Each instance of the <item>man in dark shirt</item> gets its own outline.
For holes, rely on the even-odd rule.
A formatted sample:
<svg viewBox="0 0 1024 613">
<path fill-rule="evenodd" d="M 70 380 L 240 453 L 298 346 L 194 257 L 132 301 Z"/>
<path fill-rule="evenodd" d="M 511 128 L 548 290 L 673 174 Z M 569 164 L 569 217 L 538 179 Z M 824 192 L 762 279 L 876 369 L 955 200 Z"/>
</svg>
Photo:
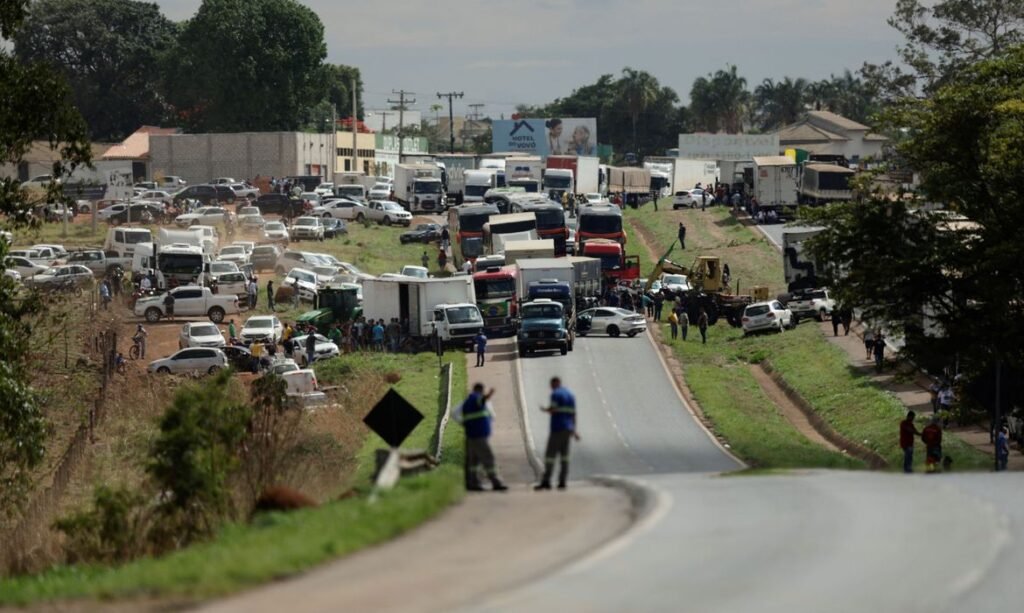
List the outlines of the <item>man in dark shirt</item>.
<svg viewBox="0 0 1024 613">
<path fill-rule="evenodd" d="M 547 444 L 544 462 L 545 466 L 541 482 L 534 489 L 539 490 L 551 490 L 551 480 L 556 461 L 560 459 L 561 463 L 558 484 L 558 489 L 565 489 L 567 485 L 567 479 L 569 467 L 569 452 L 570 442 L 572 438 L 580 439 L 577 432 L 575 414 L 576 410 L 575 399 L 572 393 L 561 385 L 561 381 L 557 376 L 550 380 L 551 393 L 549 406 L 541 409 L 551 415 L 549 438 Z"/>
<path fill-rule="evenodd" d="M 903 469 L 905 473 L 912 473 L 913 457 L 913 449 L 915 438 L 920 434 L 915 427 L 914 422 L 916 414 L 911 410 L 900 424 L 899 435 L 899 444 L 904 454 L 904 458 Z"/>
</svg>

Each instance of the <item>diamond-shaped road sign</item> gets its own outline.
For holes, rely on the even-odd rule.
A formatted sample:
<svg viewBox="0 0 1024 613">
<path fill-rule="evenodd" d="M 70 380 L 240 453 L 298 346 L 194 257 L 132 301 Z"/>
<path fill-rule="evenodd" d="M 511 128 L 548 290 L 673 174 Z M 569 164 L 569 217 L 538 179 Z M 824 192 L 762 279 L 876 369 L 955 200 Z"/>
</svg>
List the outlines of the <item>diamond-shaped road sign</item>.
<svg viewBox="0 0 1024 613">
<path fill-rule="evenodd" d="M 364 418 L 363 422 L 393 448 L 397 448 L 424 418 L 419 411 L 392 388 L 382 398 Z"/>
</svg>

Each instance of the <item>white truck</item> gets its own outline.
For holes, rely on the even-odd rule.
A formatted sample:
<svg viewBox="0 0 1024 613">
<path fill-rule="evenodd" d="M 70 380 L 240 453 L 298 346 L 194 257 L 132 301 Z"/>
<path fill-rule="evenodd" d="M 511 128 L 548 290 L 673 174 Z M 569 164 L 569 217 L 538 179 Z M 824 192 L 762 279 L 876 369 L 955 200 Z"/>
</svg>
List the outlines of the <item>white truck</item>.
<svg viewBox="0 0 1024 613">
<path fill-rule="evenodd" d="M 160 228 L 156 239 L 156 243 L 161 246 L 178 245 L 189 245 L 197 247 L 204 253 L 212 256 L 216 251 L 216 242 L 209 238 L 204 229 L 198 227 L 194 227 L 187 230 L 177 230 L 165 228 Z"/>
<path fill-rule="evenodd" d="M 784 275 L 788 291 L 793 292 L 801 290 L 818 288 L 820 286 L 817 277 L 817 263 L 808 255 L 804 253 L 803 242 L 824 231 L 821 227 L 796 227 L 783 229 L 782 238 Z"/>
<path fill-rule="evenodd" d="M 395 168 L 394 195 L 395 200 L 409 211 L 414 213 L 421 212 L 439 213 L 444 211 L 446 202 L 441 179 L 441 169 L 436 164 L 426 163 L 422 164 L 398 164 Z"/>
<path fill-rule="evenodd" d="M 546 258 L 555 258 L 554 248 L 555 250 L 554 240 L 550 239 L 542 239 L 540 240 L 510 241 L 505 243 L 504 247 L 505 265 L 512 265 L 519 261 L 531 259 Z"/>
<path fill-rule="evenodd" d="M 753 195 L 757 199 L 759 210 L 773 210 L 781 217 L 785 211 L 795 209 L 799 202 L 798 167 L 793 160 L 785 156 L 761 156 L 753 158 L 754 167 L 753 180 Z"/>
<path fill-rule="evenodd" d="M 227 314 L 235 315 L 240 313 L 238 297 L 234 295 L 214 294 L 209 288 L 192 285 L 176 287 L 168 292 L 174 299 L 172 315 L 167 313 L 166 293 L 150 297 L 141 298 L 135 303 L 134 312 L 136 316 L 144 316 L 149 323 L 155 323 L 165 317 L 208 317 L 213 323 L 221 323 Z"/>
<path fill-rule="evenodd" d="M 434 158 L 436 163 L 443 166 L 446 191 L 449 201 L 459 201 L 464 197 L 465 183 L 465 172 L 475 170 L 477 165 L 477 156 L 470 154 L 456 154 L 436 154 Z"/>
<path fill-rule="evenodd" d="M 524 156 L 506 158 L 506 164 L 505 168 L 507 187 L 522 187 L 526 193 L 540 193 L 545 165 L 539 156 Z"/>
<path fill-rule="evenodd" d="M 673 193 L 693 189 L 699 182 L 702 186 L 714 184 L 718 177 L 718 164 L 713 161 L 684 159 L 668 156 L 646 156 L 644 167 L 650 169 L 653 183 L 656 173 L 667 175 L 668 182 L 667 189 L 660 188 L 662 195 L 669 195 Z"/>
<path fill-rule="evenodd" d="M 201 248 L 191 244 L 175 243 L 164 245 L 153 243 L 138 244 L 132 259 L 132 272 L 143 274 L 150 270 L 154 271 L 157 280 L 156 287 L 161 290 L 169 287 L 172 281 L 179 283 L 189 283 L 200 280 L 206 263 L 211 260 L 211 256 L 203 252 Z"/>
<path fill-rule="evenodd" d="M 393 318 L 403 321 L 408 320 L 408 330 L 413 337 L 432 338 L 436 330 L 442 344 L 467 346 L 484 325 L 477 303 L 472 276 L 460 275 L 455 277 L 426 279 L 409 277 L 382 279 L 368 279 L 363 281 L 363 312 L 367 317 L 389 321 Z"/>
<path fill-rule="evenodd" d="M 478 170 L 468 170 L 464 172 L 464 180 L 465 184 L 463 202 L 466 203 L 483 202 L 486 193 L 490 190 L 498 186 L 496 170 L 492 169 L 480 169 Z"/>
</svg>

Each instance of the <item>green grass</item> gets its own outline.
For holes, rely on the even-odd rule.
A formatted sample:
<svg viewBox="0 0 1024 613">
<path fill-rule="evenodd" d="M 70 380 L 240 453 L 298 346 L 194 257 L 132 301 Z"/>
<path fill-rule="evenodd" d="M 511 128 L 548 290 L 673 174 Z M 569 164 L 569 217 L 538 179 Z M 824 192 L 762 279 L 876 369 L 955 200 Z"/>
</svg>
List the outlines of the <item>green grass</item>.
<svg viewBox="0 0 1024 613">
<path fill-rule="evenodd" d="M 89 599 L 161 598 L 179 601 L 192 601 L 231 593 L 254 585 L 292 575 L 316 565 L 390 539 L 431 518 L 462 497 L 462 429 L 453 423 L 447 430 L 443 442 L 442 467 L 427 474 L 402 480 L 394 490 L 381 493 L 375 502 L 368 501 L 366 485 L 373 470 L 373 451 L 385 444 L 370 434 L 357 455 L 359 464 L 355 474 L 360 494 L 313 509 L 260 516 L 250 524 L 233 522 L 224 526 L 213 540 L 157 558 L 147 558 L 115 567 L 82 566 L 60 567 L 38 575 L 0 580 L 0 604 L 22 606 L 38 602 Z M 423 413 L 425 418 L 402 447 L 410 449 L 430 447 L 440 408 L 437 357 L 430 354 L 394 356 L 378 354 L 361 354 L 327 362 L 317 368 L 323 384 L 338 383 L 369 369 L 381 372 L 399 372 L 403 377 L 394 387 Z M 450 352 L 443 358 L 454 363 L 452 397 L 459 400 L 466 391 L 465 358 L 461 352 Z"/>
<path fill-rule="evenodd" d="M 863 468 L 861 460 L 827 450 L 810 442 L 781 416 L 749 371 L 749 365 L 767 359 L 779 375 L 796 391 L 839 433 L 880 453 L 894 470 L 902 466 L 901 453 L 896 444 L 898 423 L 905 412 L 899 400 L 849 368 L 844 352 L 826 342 L 814 323 L 803 323 L 795 331 L 746 337 L 723 321 L 709 330 L 708 344 L 702 347 L 697 329 L 691 326 L 689 342 L 671 344 L 682 365 L 685 379 L 716 431 L 723 435 L 737 454 L 754 467 L 769 468 L 823 467 L 840 468 Z M 755 285 L 769 286 L 771 296 L 784 290 L 781 256 L 755 229 L 745 227 L 723 208 L 713 207 L 704 212 L 697 210 L 672 211 L 670 205 L 655 213 L 650 206 L 625 213 L 634 237 L 640 227 L 655 239 L 654 251 L 663 251 L 675 239 L 679 220 L 687 226 L 687 251 L 675 250 L 670 259 L 688 267 L 697 255 L 716 255 L 729 264 L 734 279 L 740 282 L 740 291 Z M 985 469 L 990 462 L 985 455 L 950 436 L 946 436 L 946 451 L 956 458 L 957 469 Z"/>
</svg>

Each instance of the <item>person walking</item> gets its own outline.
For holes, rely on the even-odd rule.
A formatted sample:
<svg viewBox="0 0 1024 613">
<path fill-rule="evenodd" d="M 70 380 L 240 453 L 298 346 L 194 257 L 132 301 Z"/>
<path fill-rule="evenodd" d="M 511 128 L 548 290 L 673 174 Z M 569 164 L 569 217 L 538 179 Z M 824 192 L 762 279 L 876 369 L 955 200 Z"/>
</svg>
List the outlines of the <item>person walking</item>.
<svg viewBox="0 0 1024 613">
<path fill-rule="evenodd" d="M 678 335 L 678 330 L 679 318 L 674 310 L 669 314 L 668 320 L 670 327 L 670 336 L 672 340 L 676 340 Z"/>
<path fill-rule="evenodd" d="M 1002 426 L 996 436 L 996 444 L 995 453 L 997 462 L 996 471 L 1007 471 L 1009 452 L 1009 432 L 1007 426 Z"/>
<path fill-rule="evenodd" d="M 440 248 L 444 250 L 448 248 L 450 240 L 450 233 L 448 227 L 444 226 L 441 231 L 440 238 Z M 423 266 L 426 267 L 426 264 Z"/>
<path fill-rule="evenodd" d="M 848 336 L 852 324 L 853 314 L 851 309 L 845 308 L 841 308 L 840 313 L 842 326 L 844 330 L 844 336 Z"/>
<path fill-rule="evenodd" d="M 706 310 L 703 308 L 701 308 L 697 323 L 702 339 L 702 344 L 706 344 L 707 338 L 707 332 L 709 324 L 709 319 Z"/>
<path fill-rule="evenodd" d="M 866 359 L 870 361 L 874 347 L 874 331 L 869 327 L 864 330 L 863 339 L 866 352 Z"/>
<path fill-rule="evenodd" d="M 686 342 L 688 335 L 688 329 L 690 324 L 688 314 L 684 309 L 680 308 L 676 312 L 679 319 L 680 330 L 680 334 L 682 341 Z"/>
<path fill-rule="evenodd" d="M 235 324 L 233 319 L 230 319 L 228 327 L 229 341 L 233 340 L 237 338 L 237 333 Z"/>
<path fill-rule="evenodd" d="M 915 438 L 920 435 L 914 424 L 914 420 L 916 415 L 913 411 L 909 411 L 904 420 L 900 422 L 899 433 L 899 444 L 903 452 L 903 469 L 904 473 L 912 473 L 913 459 L 913 447 Z"/>
<path fill-rule="evenodd" d="M 276 310 L 275 309 L 273 279 L 269 279 L 266 287 L 268 307 L 272 311 Z"/>
<path fill-rule="evenodd" d="M 311 331 L 307 333 L 305 340 L 306 359 L 307 357 L 306 366 L 311 367 L 315 360 L 316 338 L 315 332 Z"/>
<path fill-rule="evenodd" d="M 481 328 L 473 340 L 476 350 L 476 367 L 482 367 L 485 363 L 485 352 L 488 339 L 483 329 Z"/>
<path fill-rule="evenodd" d="M 833 308 L 831 314 L 831 323 L 834 333 L 834 337 L 838 337 L 839 328 L 842 322 L 841 315 L 838 309 Z"/>
<path fill-rule="evenodd" d="M 467 491 L 484 491 L 479 479 L 479 470 L 482 465 L 494 491 L 504 491 L 508 489 L 498 476 L 494 454 L 489 445 L 493 415 L 489 400 L 494 393 L 493 389 L 485 393 L 485 389 L 483 383 L 476 383 L 464 402 L 453 410 L 453 418 L 465 428 L 465 486 Z"/>
<path fill-rule="evenodd" d="M 255 309 L 257 305 L 258 295 L 258 287 L 255 278 L 251 278 L 247 286 L 247 290 L 249 303 L 249 309 L 251 310 Z"/>
<path fill-rule="evenodd" d="M 876 372 L 879 373 L 883 372 L 884 362 L 885 340 L 880 331 L 876 331 L 873 349 Z"/>
<path fill-rule="evenodd" d="M 175 300 L 173 292 L 168 291 L 165 295 L 163 303 L 165 310 L 165 314 L 168 319 L 173 321 L 174 317 L 174 306 Z"/>
<path fill-rule="evenodd" d="M 110 283 L 108 279 L 104 279 L 101 283 L 99 289 L 99 293 L 103 310 L 108 310 L 108 306 L 111 300 L 111 294 Z"/>
<path fill-rule="evenodd" d="M 422 266 L 425 268 L 428 268 L 430 259 L 426 251 L 424 249 L 421 259 Z"/>
<path fill-rule="evenodd" d="M 681 249 L 685 250 L 685 242 L 686 234 L 687 230 L 683 222 L 679 222 L 678 226 L 677 237 L 680 244 Z"/>
<path fill-rule="evenodd" d="M 921 431 L 921 439 L 925 446 L 926 452 L 925 471 L 928 473 L 938 472 L 940 468 L 940 463 L 942 459 L 942 430 L 937 416 L 933 416 L 928 425 Z"/>
<path fill-rule="evenodd" d="M 580 440 L 576 427 L 576 405 L 574 396 L 570 391 L 562 386 L 559 377 L 553 377 L 550 381 L 551 394 L 550 399 L 550 405 L 540 410 L 550 414 L 550 431 L 546 449 L 544 462 L 545 466 L 541 482 L 533 488 L 538 491 L 551 489 L 551 480 L 556 461 L 561 460 L 558 484 L 558 489 L 566 489 L 569 467 L 569 458 L 570 442 L 572 438 Z"/>
</svg>

